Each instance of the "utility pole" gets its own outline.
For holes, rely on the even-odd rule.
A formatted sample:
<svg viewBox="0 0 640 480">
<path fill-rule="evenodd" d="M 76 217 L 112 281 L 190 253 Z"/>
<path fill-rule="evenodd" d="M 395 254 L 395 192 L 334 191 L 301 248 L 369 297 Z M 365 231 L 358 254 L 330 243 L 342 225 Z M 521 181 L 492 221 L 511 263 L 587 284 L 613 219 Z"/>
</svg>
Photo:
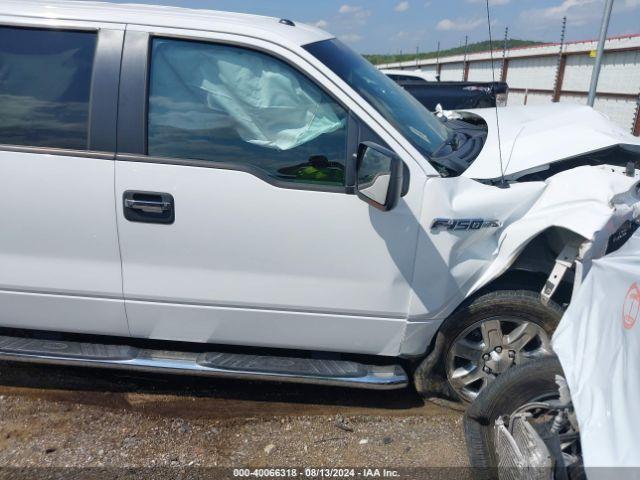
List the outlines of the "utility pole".
<svg viewBox="0 0 640 480">
<path fill-rule="evenodd" d="M 465 36 L 464 53 L 463 66 L 462 81 L 466 81 L 467 73 L 467 59 L 468 39 L 468 35 Z"/>
<path fill-rule="evenodd" d="M 440 41 L 438 41 L 437 44 L 436 64 L 436 76 L 439 81 L 440 79 L 440 64 L 439 60 L 440 52 Z"/>
<path fill-rule="evenodd" d="M 592 75 L 587 105 L 593 107 L 595 102 L 596 94 L 604 53 L 604 49 L 614 0 L 606 0 L 602 21 L 595 63 Z"/>
<path fill-rule="evenodd" d="M 636 136 L 640 136 L 640 95 L 639 93 L 637 100 L 636 109 L 633 124 L 631 130 L 632 134 Z"/>
<path fill-rule="evenodd" d="M 564 54 L 564 47 L 566 35 L 567 16 L 563 17 L 561 32 L 560 45 L 558 55 L 554 85 L 553 95 L 552 102 L 559 102 L 561 94 L 563 79 L 564 81 L 564 73 L 566 66 L 566 60 Z"/>
<path fill-rule="evenodd" d="M 503 48 L 502 68 L 501 71 L 501 81 L 506 81 L 507 61 L 508 39 L 509 28 L 508 25 L 505 29 Z"/>
<path fill-rule="evenodd" d="M 416 47 L 416 69 L 420 68 L 419 67 L 419 51 L 420 49 L 418 44 Z"/>
</svg>

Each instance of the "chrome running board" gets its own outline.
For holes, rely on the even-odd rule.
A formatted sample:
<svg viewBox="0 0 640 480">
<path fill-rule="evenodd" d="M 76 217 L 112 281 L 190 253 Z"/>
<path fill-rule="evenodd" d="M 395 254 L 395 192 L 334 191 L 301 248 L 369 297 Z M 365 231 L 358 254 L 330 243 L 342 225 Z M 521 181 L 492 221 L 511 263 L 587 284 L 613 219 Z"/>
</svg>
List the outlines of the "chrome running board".
<svg viewBox="0 0 640 480">
<path fill-rule="evenodd" d="M 377 366 L 341 360 L 337 360 L 211 352 L 204 353 L 142 349 L 129 346 L 17 337 L 0 336 L 0 360 L 49 364 L 117 369 L 212 377 L 313 384 L 383 390 L 400 389 L 408 386 L 408 377 L 403 368 L 397 365 Z"/>
</svg>

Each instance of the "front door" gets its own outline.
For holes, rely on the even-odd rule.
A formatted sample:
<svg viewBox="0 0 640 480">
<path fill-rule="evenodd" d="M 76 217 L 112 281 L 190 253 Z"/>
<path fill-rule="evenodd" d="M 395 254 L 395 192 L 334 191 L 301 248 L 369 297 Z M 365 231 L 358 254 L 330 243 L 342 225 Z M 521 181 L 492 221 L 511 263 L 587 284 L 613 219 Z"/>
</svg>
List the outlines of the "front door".
<svg viewBox="0 0 640 480">
<path fill-rule="evenodd" d="M 133 336 L 168 340 L 380 354 L 395 352 L 402 339 L 408 310 L 418 224 L 404 201 L 393 213 L 377 212 L 346 190 L 348 162 L 358 143 L 349 141 L 350 113 L 322 88 L 293 66 L 264 52 L 238 46 L 153 37 L 150 50 L 146 155 L 120 155 L 116 168 L 116 195 L 120 202 L 118 216 L 126 307 Z"/>
</svg>

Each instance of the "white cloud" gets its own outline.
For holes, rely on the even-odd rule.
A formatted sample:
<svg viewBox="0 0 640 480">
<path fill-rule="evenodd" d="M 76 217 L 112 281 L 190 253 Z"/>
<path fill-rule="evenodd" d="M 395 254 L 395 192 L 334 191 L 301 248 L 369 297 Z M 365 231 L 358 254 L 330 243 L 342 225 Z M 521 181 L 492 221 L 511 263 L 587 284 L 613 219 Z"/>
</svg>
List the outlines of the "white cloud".
<svg viewBox="0 0 640 480">
<path fill-rule="evenodd" d="M 519 19 L 520 23 L 534 29 L 544 29 L 548 27 L 550 21 L 560 22 L 563 16 L 567 16 L 570 26 L 583 26 L 600 19 L 602 15 L 602 10 L 603 0 L 563 0 L 557 5 L 545 8 L 532 9 L 521 12 Z"/>
<path fill-rule="evenodd" d="M 361 6 L 356 6 L 347 4 L 343 4 L 339 9 L 339 13 L 344 16 L 348 16 L 352 18 L 356 21 L 361 25 L 365 24 L 367 19 L 371 16 L 371 11 L 366 9 Z"/>
<path fill-rule="evenodd" d="M 564 0 L 560 5 L 547 9 L 547 13 L 552 14 L 565 13 L 580 9 L 580 8 L 589 6 L 598 16 L 602 16 L 602 10 L 600 7 L 604 7 L 604 0 Z M 614 3 L 614 9 L 619 10 L 631 10 L 640 7 L 640 0 L 625 0 L 621 1 Z"/>
<path fill-rule="evenodd" d="M 352 5 L 344 4 L 346 5 L 342 5 L 339 9 L 339 13 L 344 14 L 352 13 L 363 7 L 350 6 Z"/>
<path fill-rule="evenodd" d="M 319 20 L 311 24 L 314 26 L 321 29 L 326 29 L 328 26 L 329 25 L 327 21 L 323 20 Z"/>
<path fill-rule="evenodd" d="M 525 36 L 539 35 L 543 32 L 559 36 L 562 17 L 566 16 L 570 32 L 577 30 L 581 27 L 584 29 L 588 28 L 591 32 L 585 36 L 595 36 L 598 31 L 602 17 L 605 0 L 555 0 L 552 6 L 545 8 L 535 8 L 522 11 L 516 19 L 516 27 L 521 34 Z M 640 6 L 640 0 L 617 0 L 614 4 L 613 22 L 625 16 L 631 18 L 637 16 L 637 10 Z M 637 33 L 637 28 L 630 31 L 616 29 L 619 34 L 626 33 Z"/>
<path fill-rule="evenodd" d="M 355 43 L 359 42 L 364 38 L 360 35 L 355 33 L 348 33 L 339 36 L 341 40 L 342 40 L 348 43 Z"/>
<path fill-rule="evenodd" d="M 562 3 L 556 6 L 547 8 L 542 10 L 544 16 L 548 18 L 555 18 L 561 15 L 567 14 L 570 10 L 583 7 L 597 2 L 599 0 L 563 0 Z"/>
<path fill-rule="evenodd" d="M 407 1 L 402 1 L 396 5 L 394 9 L 397 12 L 406 12 L 410 7 L 410 3 Z"/>
<path fill-rule="evenodd" d="M 452 20 L 447 18 L 442 20 L 437 24 L 436 29 L 440 31 L 469 31 L 474 29 L 486 23 L 486 19 L 481 18 L 471 19 L 460 19 Z"/>
</svg>

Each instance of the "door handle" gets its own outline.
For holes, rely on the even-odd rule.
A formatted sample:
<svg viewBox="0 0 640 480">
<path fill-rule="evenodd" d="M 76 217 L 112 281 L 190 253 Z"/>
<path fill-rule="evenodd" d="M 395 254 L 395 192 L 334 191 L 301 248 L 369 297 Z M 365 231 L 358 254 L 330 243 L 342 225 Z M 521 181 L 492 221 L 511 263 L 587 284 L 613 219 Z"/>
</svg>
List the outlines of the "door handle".
<svg viewBox="0 0 640 480">
<path fill-rule="evenodd" d="M 167 224 L 172 224 L 175 220 L 175 209 L 173 196 L 167 193 L 163 193 L 140 191 L 126 191 L 123 195 L 123 209 L 125 218 L 132 222 Z"/>
<path fill-rule="evenodd" d="M 147 213 L 162 213 L 168 211 L 172 206 L 171 202 L 165 201 L 148 201 L 129 199 L 124 199 L 125 207 L 131 209 L 138 210 Z"/>
</svg>

